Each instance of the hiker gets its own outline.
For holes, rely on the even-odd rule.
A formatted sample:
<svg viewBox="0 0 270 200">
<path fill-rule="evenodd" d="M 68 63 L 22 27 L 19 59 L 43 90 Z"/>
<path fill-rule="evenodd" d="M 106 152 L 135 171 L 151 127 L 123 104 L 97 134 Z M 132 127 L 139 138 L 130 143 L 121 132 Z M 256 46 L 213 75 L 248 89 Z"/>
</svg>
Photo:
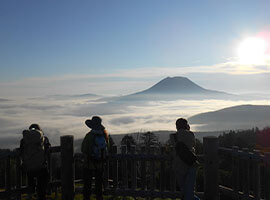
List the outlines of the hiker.
<svg viewBox="0 0 270 200">
<path fill-rule="evenodd" d="M 83 177 L 84 181 L 83 194 L 84 200 L 89 200 L 92 192 L 92 177 L 95 176 L 95 182 L 96 200 L 103 200 L 102 192 L 103 178 L 103 174 L 105 161 L 107 157 L 107 151 L 109 139 L 108 134 L 103 125 L 101 124 L 102 120 L 99 116 L 93 116 L 91 120 L 89 119 L 85 121 L 85 124 L 92 130 L 87 133 L 83 140 L 81 147 L 81 152 L 83 153 L 84 157 Z"/>
<path fill-rule="evenodd" d="M 195 138 L 194 133 L 190 131 L 190 127 L 186 119 L 182 118 L 178 118 L 176 122 L 176 127 L 177 131 L 175 134 L 171 134 L 171 138 L 173 142 L 175 149 L 174 154 L 175 152 L 174 159 L 174 168 L 177 175 L 177 182 L 182 192 L 183 200 L 200 200 L 194 193 L 194 189 L 196 177 L 196 166 L 198 165 L 197 158 L 195 154 Z"/>
<path fill-rule="evenodd" d="M 50 144 L 48 138 L 44 136 L 43 132 L 38 124 L 33 124 L 29 126 L 29 130 L 23 130 L 23 137 L 20 142 L 20 148 L 21 156 L 23 163 L 23 170 L 25 170 L 27 174 L 28 181 L 28 185 L 31 195 L 37 190 L 37 194 L 38 200 L 45 200 L 46 192 L 48 181 L 48 163 L 47 163 Z M 37 181 L 37 185 L 35 184 Z"/>
</svg>

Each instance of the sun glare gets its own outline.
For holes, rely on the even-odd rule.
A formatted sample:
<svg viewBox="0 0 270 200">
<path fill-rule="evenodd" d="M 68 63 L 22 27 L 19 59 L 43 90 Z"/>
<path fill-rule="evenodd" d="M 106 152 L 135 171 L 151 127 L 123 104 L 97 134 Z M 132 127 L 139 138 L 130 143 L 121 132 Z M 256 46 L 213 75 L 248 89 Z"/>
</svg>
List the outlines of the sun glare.
<svg viewBox="0 0 270 200">
<path fill-rule="evenodd" d="M 240 45 L 238 49 L 238 58 L 240 63 L 243 64 L 255 65 L 258 64 L 264 64 L 266 60 L 266 56 L 265 54 L 267 47 L 267 42 L 262 39 L 258 37 L 249 37 L 251 38 L 246 38 Z"/>
</svg>

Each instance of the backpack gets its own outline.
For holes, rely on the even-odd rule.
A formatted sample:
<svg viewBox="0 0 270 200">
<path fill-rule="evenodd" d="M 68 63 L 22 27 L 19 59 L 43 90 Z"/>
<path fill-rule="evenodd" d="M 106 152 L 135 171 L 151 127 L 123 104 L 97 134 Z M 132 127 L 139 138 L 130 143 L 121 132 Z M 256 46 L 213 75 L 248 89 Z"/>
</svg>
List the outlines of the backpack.
<svg viewBox="0 0 270 200">
<path fill-rule="evenodd" d="M 192 166 L 197 160 L 197 156 L 191 151 L 188 148 L 183 142 L 177 141 L 179 142 L 177 142 L 175 147 L 176 153 L 182 161 L 186 163 L 188 166 Z"/>
<path fill-rule="evenodd" d="M 44 168 L 46 163 L 45 158 L 45 152 L 44 143 L 45 139 L 42 131 L 41 131 L 34 129 L 32 130 L 25 130 L 23 133 L 23 156 L 22 154 L 23 160 L 23 164 L 26 170 L 26 171 L 30 171 L 37 170 Z"/>
<path fill-rule="evenodd" d="M 92 153 L 91 157 L 95 160 L 104 160 L 106 159 L 108 155 L 108 151 L 107 144 L 105 137 L 105 133 L 103 131 L 97 130 L 93 130 L 91 131 L 94 136 L 94 142 L 92 148 Z"/>
<path fill-rule="evenodd" d="M 183 142 L 179 141 L 178 140 L 176 134 L 172 134 L 174 140 L 176 144 L 175 143 L 175 148 L 176 154 L 181 160 L 189 166 L 191 166 L 197 161 L 197 157 Z"/>
</svg>

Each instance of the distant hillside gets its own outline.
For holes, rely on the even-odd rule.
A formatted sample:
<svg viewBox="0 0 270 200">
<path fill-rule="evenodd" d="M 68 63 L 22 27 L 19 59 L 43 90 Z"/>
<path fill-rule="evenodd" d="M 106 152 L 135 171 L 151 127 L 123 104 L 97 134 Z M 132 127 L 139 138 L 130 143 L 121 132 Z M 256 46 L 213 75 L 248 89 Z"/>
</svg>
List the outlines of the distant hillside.
<svg viewBox="0 0 270 200">
<path fill-rule="evenodd" d="M 8 99 L 0 98 L 0 102 L 4 102 L 9 101 Z"/>
<path fill-rule="evenodd" d="M 95 98 L 95 99 L 97 98 L 101 98 L 101 96 L 95 94 L 89 93 L 85 94 L 71 95 L 52 95 L 48 96 L 48 98 L 59 99 L 59 100 L 66 99 L 78 99 L 76 98 L 80 99 Z"/>
<path fill-rule="evenodd" d="M 244 129 L 256 127 L 262 128 L 270 125 L 270 106 L 264 105 L 241 105 L 218 110 L 213 112 L 209 112 L 203 113 L 193 116 L 188 119 L 191 124 L 200 126 L 199 130 L 223 130 Z"/>
<path fill-rule="evenodd" d="M 125 96 L 119 97 L 118 101 L 119 100 L 127 100 L 125 101 L 132 100 L 166 100 L 171 101 L 169 100 L 186 99 L 192 100 L 201 99 L 221 99 L 236 98 L 236 96 L 234 95 L 223 92 L 213 90 L 209 90 L 201 87 L 185 77 L 167 77 L 148 89 L 132 94 Z"/>
</svg>

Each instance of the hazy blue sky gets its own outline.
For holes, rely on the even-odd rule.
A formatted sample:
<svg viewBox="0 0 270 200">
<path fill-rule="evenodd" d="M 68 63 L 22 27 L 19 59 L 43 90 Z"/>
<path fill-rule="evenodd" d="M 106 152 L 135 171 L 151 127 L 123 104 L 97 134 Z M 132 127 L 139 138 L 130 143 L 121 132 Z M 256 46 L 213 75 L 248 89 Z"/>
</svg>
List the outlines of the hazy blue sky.
<svg viewBox="0 0 270 200">
<path fill-rule="evenodd" d="M 236 48 L 245 37 L 257 35 L 261 32 L 270 30 L 270 2 L 257 0 L 191 1 L 171 0 L 167 1 L 163 0 L 110 0 L 105 1 L 101 0 L 94 1 L 88 0 L 71 1 L 67 0 L 48 0 L 44 1 L 34 0 L 0 0 L 0 82 L 11 82 L 36 77 L 50 77 L 70 75 L 98 75 L 116 73 L 120 71 L 156 67 L 160 69 L 170 67 L 177 68 L 195 66 L 209 66 L 226 62 L 236 56 Z"/>
</svg>

